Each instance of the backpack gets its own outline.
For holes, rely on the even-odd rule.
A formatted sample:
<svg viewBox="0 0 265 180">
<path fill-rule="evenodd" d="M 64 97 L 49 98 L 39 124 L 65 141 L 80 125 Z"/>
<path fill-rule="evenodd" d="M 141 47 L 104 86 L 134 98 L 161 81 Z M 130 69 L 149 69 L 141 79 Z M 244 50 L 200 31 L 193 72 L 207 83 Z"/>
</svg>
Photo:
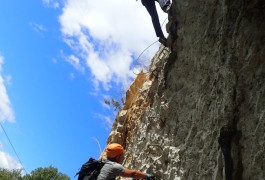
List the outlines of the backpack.
<svg viewBox="0 0 265 180">
<path fill-rule="evenodd" d="M 83 167 L 81 167 L 79 172 L 77 172 L 75 176 L 79 175 L 78 176 L 78 180 L 97 180 L 97 178 L 99 174 L 101 169 L 104 165 L 105 163 L 101 162 L 103 161 L 98 161 L 92 158 L 90 158 L 86 163 L 81 166 Z"/>
</svg>

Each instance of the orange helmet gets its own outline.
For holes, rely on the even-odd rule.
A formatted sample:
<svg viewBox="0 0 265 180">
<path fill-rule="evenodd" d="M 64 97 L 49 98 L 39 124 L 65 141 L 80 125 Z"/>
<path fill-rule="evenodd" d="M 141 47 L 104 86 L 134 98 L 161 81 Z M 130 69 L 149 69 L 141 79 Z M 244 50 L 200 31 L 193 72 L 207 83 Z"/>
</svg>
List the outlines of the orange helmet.
<svg viewBox="0 0 265 180">
<path fill-rule="evenodd" d="M 110 144 L 109 144 L 106 149 L 106 153 L 108 158 L 114 158 L 119 155 L 124 153 L 124 149 L 123 148 L 120 144 L 114 143 Z"/>
</svg>

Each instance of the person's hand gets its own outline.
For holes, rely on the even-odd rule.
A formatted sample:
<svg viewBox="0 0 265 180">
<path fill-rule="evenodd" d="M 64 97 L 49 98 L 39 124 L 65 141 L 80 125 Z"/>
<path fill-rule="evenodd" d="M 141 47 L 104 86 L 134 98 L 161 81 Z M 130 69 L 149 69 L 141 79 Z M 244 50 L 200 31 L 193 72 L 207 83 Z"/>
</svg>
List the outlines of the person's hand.
<svg viewBox="0 0 265 180">
<path fill-rule="evenodd" d="M 156 180 L 156 177 L 149 174 L 146 174 L 146 180 Z"/>
</svg>

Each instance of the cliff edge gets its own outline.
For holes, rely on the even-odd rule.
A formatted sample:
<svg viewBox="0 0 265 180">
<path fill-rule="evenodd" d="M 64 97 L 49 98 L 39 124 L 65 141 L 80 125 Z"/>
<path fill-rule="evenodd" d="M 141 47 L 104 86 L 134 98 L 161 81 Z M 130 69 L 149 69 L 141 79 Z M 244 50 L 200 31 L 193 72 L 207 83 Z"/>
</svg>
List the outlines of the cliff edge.
<svg viewBox="0 0 265 180">
<path fill-rule="evenodd" d="M 210 0 L 206 1 L 198 0 L 173 0 L 169 16 L 169 22 L 167 28 L 169 34 L 168 38 L 170 49 L 161 47 L 153 59 L 148 72 L 139 74 L 127 93 L 125 106 L 119 112 L 114 123 L 107 143 L 117 142 L 122 144 L 126 150 L 124 166 L 132 169 L 136 169 L 156 175 L 160 180 L 191 179 L 212 179 L 216 180 L 229 179 L 265 179 L 265 29 L 265 1 L 259 0 L 246 0 L 242 1 L 234 0 L 226 1 Z"/>
</svg>

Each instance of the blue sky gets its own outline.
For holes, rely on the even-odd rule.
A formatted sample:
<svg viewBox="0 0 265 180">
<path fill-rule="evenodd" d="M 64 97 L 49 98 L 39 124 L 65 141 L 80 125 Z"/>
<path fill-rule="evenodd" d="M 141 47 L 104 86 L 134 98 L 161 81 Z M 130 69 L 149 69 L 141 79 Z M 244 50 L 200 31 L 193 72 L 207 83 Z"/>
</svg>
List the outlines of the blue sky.
<svg viewBox="0 0 265 180">
<path fill-rule="evenodd" d="M 93 2 L 89 0 L 66 0 L 62 1 L 50 0 L 3 0 L 0 7 L 0 120 L 15 148 L 27 173 L 39 167 L 46 167 L 51 165 L 58 168 L 60 172 L 66 173 L 73 179 L 78 168 L 90 157 L 98 158 L 100 154 L 97 140 L 103 149 L 105 147 L 112 123 L 116 115 L 115 111 L 103 103 L 105 97 L 111 97 L 120 98 L 121 89 L 127 89 L 134 77 L 134 73 L 142 67 L 135 64 L 135 58 L 149 45 L 157 40 L 149 16 L 141 3 L 133 0 L 126 1 L 122 0 L 98 0 Z M 11 169 L 22 167 L 2 129 L 0 129 L 0 166 Z M 150 62 L 150 57 L 158 48 L 158 43 L 148 50 L 139 61 Z M 160 18 L 162 23 L 166 17 L 159 9 Z"/>
</svg>

